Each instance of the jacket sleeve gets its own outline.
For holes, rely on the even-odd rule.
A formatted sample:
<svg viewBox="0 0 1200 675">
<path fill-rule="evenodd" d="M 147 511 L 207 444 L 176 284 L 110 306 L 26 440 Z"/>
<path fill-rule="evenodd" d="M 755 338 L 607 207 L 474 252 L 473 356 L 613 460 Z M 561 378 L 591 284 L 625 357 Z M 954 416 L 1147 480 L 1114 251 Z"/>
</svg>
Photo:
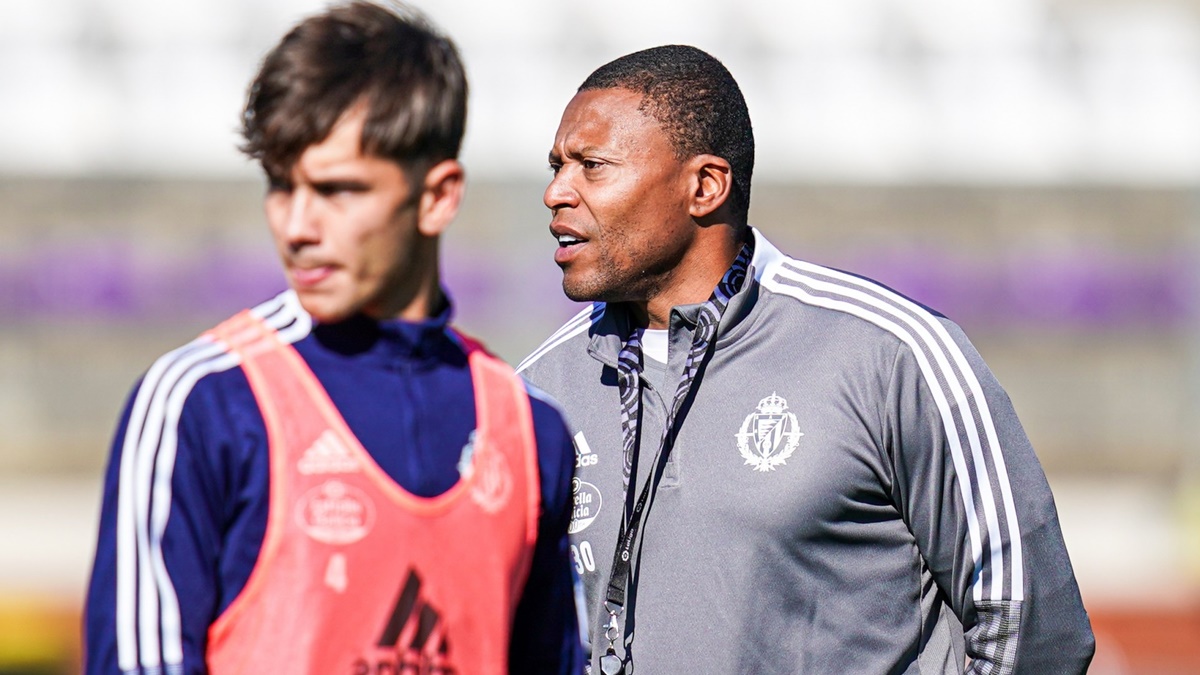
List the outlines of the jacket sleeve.
<svg viewBox="0 0 1200 675">
<path fill-rule="evenodd" d="M 529 574 L 514 620 L 510 650 L 509 672 L 554 675 L 579 674 L 583 667 L 583 646 L 576 603 L 580 590 L 571 557 L 567 531 L 571 514 L 575 451 L 558 406 L 543 399 L 544 394 L 535 389 L 530 392 L 538 454 L 542 511 L 539 519 L 538 536 Z"/>
<path fill-rule="evenodd" d="M 218 562 L 223 526 L 235 504 L 226 497 L 227 472 L 214 471 L 210 453 L 221 452 L 210 434 L 224 425 L 221 420 L 202 425 L 200 419 L 212 419 L 206 402 L 195 400 L 187 373 L 159 363 L 148 374 L 129 399 L 114 438 L 104 484 L 98 539 L 84 614 L 84 671 L 89 674 L 134 673 L 179 673 L 191 675 L 206 672 L 205 655 L 208 628 L 220 610 L 221 567 Z"/>
<path fill-rule="evenodd" d="M 944 320 L 932 326 L 928 339 L 900 344 L 894 365 L 884 420 L 885 440 L 895 474 L 894 496 L 933 577 L 963 625 L 969 673 L 1085 673 L 1094 651 L 1094 640 L 1060 530 L 1056 509 L 1048 482 L 1009 399 L 958 326 Z"/>
</svg>

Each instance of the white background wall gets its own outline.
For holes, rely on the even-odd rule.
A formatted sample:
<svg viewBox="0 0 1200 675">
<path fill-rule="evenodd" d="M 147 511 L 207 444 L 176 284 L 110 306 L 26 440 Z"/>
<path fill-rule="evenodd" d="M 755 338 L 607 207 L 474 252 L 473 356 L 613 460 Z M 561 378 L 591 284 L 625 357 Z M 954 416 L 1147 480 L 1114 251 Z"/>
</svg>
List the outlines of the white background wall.
<svg viewBox="0 0 1200 675">
<path fill-rule="evenodd" d="M 461 44 L 474 88 L 465 157 L 477 176 L 538 176 L 561 108 L 581 80 L 599 64 L 629 51 L 671 42 L 693 43 L 724 60 L 745 89 L 759 140 L 759 176 L 784 179 L 887 182 L 1196 183 L 1200 177 L 1200 17 L 1196 2 L 1173 0 L 740 0 L 557 2 L 553 0 L 428 0 L 418 3 Z M 0 7 L 0 172 L 24 174 L 154 174 L 245 175 L 248 169 L 233 148 L 243 90 L 263 52 L 300 16 L 323 5 L 312 0 L 40 0 L 34 3 L 11 0 Z"/>
</svg>

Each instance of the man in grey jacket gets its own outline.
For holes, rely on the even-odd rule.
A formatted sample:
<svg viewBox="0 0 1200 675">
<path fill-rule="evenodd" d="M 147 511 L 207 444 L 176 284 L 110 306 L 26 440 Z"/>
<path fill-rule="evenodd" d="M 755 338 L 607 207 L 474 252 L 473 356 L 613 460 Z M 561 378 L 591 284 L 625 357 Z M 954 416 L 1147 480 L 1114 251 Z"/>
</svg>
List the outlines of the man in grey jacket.
<svg viewBox="0 0 1200 675">
<path fill-rule="evenodd" d="M 565 110 L 548 159 L 555 175 L 545 193 L 566 295 L 594 303 L 551 336 L 519 367 L 527 379 L 559 399 L 576 428 L 577 478 L 574 487 L 573 551 L 587 590 L 594 668 L 604 673 L 982 673 L 1084 673 L 1095 646 L 1059 527 L 1051 490 L 1008 398 L 956 324 L 873 281 L 786 257 L 747 223 L 754 144 L 749 115 L 737 84 L 720 62 L 694 47 L 667 46 L 630 54 L 601 67 L 586 80 Z"/>
</svg>

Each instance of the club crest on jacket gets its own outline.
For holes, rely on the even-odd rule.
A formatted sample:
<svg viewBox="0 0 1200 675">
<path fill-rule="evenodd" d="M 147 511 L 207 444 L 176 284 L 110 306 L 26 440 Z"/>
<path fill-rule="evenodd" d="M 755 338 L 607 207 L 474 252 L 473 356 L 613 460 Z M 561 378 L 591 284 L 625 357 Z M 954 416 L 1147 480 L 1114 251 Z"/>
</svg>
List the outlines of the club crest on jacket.
<svg viewBox="0 0 1200 675">
<path fill-rule="evenodd" d="M 798 429 L 798 423 L 795 414 L 787 411 L 787 401 L 774 392 L 759 402 L 755 411 L 747 416 L 737 434 L 739 452 L 745 460 L 745 465 L 751 465 L 757 472 L 774 471 L 778 466 L 786 464 L 786 460 L 793 454 L 803 434 Z"/>
</svg>

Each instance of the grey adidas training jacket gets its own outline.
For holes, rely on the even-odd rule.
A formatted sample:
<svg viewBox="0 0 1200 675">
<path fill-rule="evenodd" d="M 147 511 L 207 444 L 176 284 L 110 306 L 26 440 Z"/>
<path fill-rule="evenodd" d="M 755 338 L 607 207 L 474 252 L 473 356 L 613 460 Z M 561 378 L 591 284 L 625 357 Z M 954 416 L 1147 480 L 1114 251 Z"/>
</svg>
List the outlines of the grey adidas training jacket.
<svg viewBox="0 0 1200 675">
<path fill-rule="evenodd" d="M 665 465 L 653 453 L 688 350 L 696 305 L 673 310 L 669 330 L 668 392 L 643 382 L 641 447 L 630 504 L 649 476 L 658 482 L 643 523 L 618 649 L 641 675 L 755 673 L 1005 673 L 1064 674 L 1085 672 L 1095 645 L 1062 538 L 1049 485 L 1005 393 L 957 325 L 868 280 L 785 257 L 757 232 L 751 279 L 732 300 L 720 327 L 716 348 L 700 377 Z M 622 438 L 615 364 L 629 322 L 622 306 L 597 304 L 570 320 L 518 368 L 529 381 L 558 398 L 578 433 L 573 550 L 587 595 L 594 663 L 604 651 L 602 602 L 622 514 Z"/>
</svg>

